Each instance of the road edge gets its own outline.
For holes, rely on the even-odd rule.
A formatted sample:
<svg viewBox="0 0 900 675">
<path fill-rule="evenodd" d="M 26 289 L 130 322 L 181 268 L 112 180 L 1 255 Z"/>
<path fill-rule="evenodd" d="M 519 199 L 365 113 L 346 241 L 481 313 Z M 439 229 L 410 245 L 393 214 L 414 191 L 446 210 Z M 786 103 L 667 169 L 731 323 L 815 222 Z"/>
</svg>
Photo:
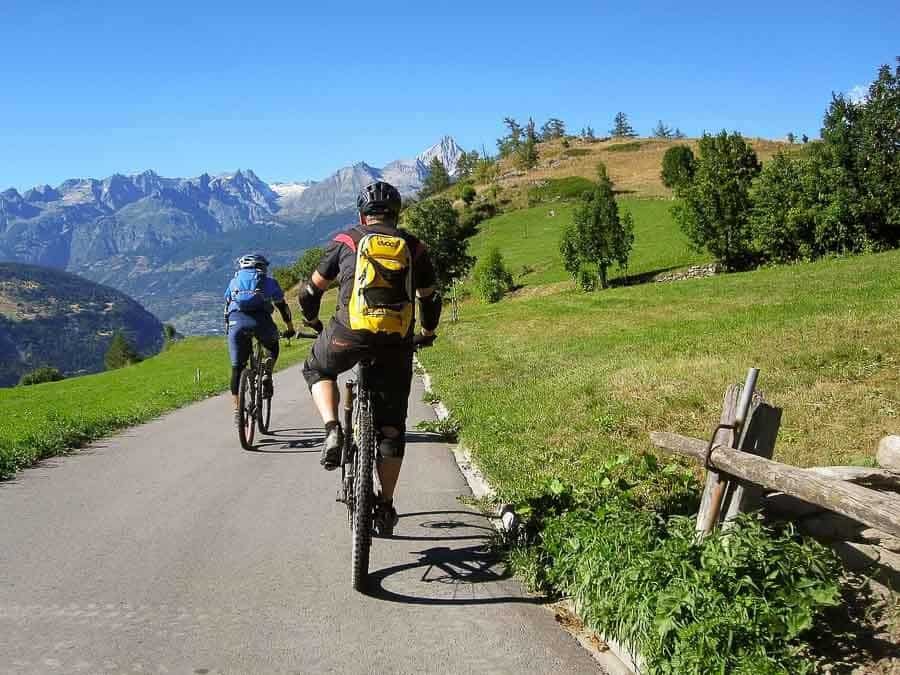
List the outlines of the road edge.
<svg viewBox="0 0 900 675">
<path fill-rule="evenodd" d="M 595 633 L 587 629 L 573 602 L 567 599 L 556 603 L 548 603 L 543 606 L 554 613 L 557 624 L 579 643 L 602 669 L 611 675 L 635 675 L 639 672 L 635 666 L 635 660 L 628 650 L 615 641 L 602 638 L 598 641 Z M 470 452 L 461 441 L 457 441 L 449 445 L 460 472 L 476 499 L 491 499 L 496 497 L 496 491 L 478 468 Z M 422 380 L 425 391 L 433 393 L 431 376 L 418 358 L 414 357 L 416 375 Z M 438 419 L 442 421 L 447 419 L 453 414 L 442 400 L 435 399 L 428 402 Z M 502 531 L 508 528 L 508 524 L 502 517 L 491 519 L 495 527 Z M 504 511 L 501 505 L 500 514 Z"/>
</svg>

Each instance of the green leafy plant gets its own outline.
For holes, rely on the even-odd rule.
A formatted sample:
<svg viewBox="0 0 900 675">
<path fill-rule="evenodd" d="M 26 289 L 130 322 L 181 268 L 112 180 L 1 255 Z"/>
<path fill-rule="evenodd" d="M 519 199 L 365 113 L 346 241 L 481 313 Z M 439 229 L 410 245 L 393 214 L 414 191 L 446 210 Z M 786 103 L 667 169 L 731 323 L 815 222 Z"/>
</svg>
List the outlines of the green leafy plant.
<svg viewBox="0 0 900 675">
<path fill-rule="evenodd" d="M 481 299 L 488 304 L 497 302 L 508 292 L 512 289 L 514 284 L 512 275 L 505 266 L 502 255 L 498 247 L 492 247 L 485 256 L 481 258 L 475 267 L 473 275 L 476 288 Z"/>
<path fill-rule="evenodd" d="M 547 481 L 539 493 L 516 505 L 517 513 L 526 520 L 521 543 L 515 548 L 510 560 L 532 585 L 573 598 L 582 617 L 592 629 L 637 649 L 649 673 L 803 673 L 812 668 L 801 655 L 806 634 L 824 609 L 838 603 L 838 564 L 833 554 L 815 542 L 798 537 L 790 527 L 778 531 L 764 526 L 755 515 L 742 515 L 730 528 L 697 541 L 693 519 L 680 515 L 696 508 L 699 488 L 689 471 L 673 463 L 663 466 L 649 453 L 635 459 L 622 455 L 607 462 L 585 483 L 575 488 L 555 478 Z"/>
<path fill-rule="evenodd" d="M 417 429 L 430 433 L 437 434 L 447 441 L 454 442 L 457 440 L 461 427 L 459 422 L 452 414 L 446 418 L 434 420 L 422 420 L 416 426 Z"/>
<path fill-rule="evenodd" d="M 28 386 L 47 382 L 51 382 L 63 380 L 65 376 L 55 367 L 44 366 L 33 370 L 23 375 L 19 381 L 19 386 Z"/>
</svg>

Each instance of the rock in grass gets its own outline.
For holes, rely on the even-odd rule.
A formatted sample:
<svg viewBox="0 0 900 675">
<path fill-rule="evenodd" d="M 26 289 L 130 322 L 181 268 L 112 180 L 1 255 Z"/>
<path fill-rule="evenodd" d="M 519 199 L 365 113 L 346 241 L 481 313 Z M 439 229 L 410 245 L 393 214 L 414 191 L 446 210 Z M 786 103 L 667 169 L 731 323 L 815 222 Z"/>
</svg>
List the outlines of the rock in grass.
<svg viewBox="0 0 900 675">
<path fill-rule="evenodd" d="M 900 435 L 890 435 L 883 437 L 879 444 L 876 456 L 877 462 L 880 466 L 893 472 L 900 473 Z"/>
</svg>

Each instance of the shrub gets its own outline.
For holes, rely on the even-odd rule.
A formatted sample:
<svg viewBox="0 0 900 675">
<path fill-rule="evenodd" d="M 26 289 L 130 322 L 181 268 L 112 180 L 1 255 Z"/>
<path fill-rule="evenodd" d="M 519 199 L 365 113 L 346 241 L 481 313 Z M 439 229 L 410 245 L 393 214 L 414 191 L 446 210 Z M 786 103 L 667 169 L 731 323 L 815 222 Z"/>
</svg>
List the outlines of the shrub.
<svg viewBox="0 0 900 675">
<path fill-rule="evenodd" d="M 679 145 L 668 149 L 664 154 L 662 161 L 661 178 L 664 185 L 669 188 L 674 190 L 689 183 L 693 177 L 695 160 L 693 152 L 688 146 Z"/>
<path fill-rule="evenodd" d="M 137 353 L 130 342 L 121 331 L 116 331 L 114 334 L 104 359 L 107 370 L 112 370 L 137 363 L 142 360 L 141 356 Z"/>
<path fill-rule="evenodd" d="M 502 255 L 497 247 L 493 247 L 488 251 L 487 255 L 480 259 L 474 270 L 474 280 L 480 298 L 486 303 L 494 303 L 502 299 L 503 295 L 513 288 L 513 279 L 511 274 L 504 265 Z"/>
<path fill-rule="evenodd" d="M 791 529 L 771 530 L 752 515 L 741 516 L 730 530 L 716 532 L 698 542 L 693 520 L 680 515 L 697 509 L 699 489 L 690 472 L 674 464 L 660 466 L 651 454 L 633 458 L 621 456 L 605 463 L 580 487 L 567 486 L 556 479 L 547 482 L 539 493 L 520 501 L 515 509 L 526 522 L 514 558 L 536 586 L 572 598 L 589 627 L 634 648 L 642 655 L 648 673 L 726 672 L 743 673 L 809 672 L 811 666 L 798 654 L 805 644 L 803 636 L 825 608 L 837 604 L 839 567 L 833 553 L 813 541 L 800 538 Z"/>
<path fill-rule="evenodd" d="M 59 381 L 66 378 L 57 368 L 46 366 L 37 368 L 27 373 L 22 375 L 19 381 L 19 386 L 28 386 L 41 383 Z"/>
<path fill-rule="evenodd" d="M 643 143 L 639 141 L 631 141 L 633 142 L 620 143 L 612 145 L 606 148 L 607 151 L 612 152 L 630 152 L 639 150 Z"/>
<path fill-rule="evenodd" d="M 467 206 L 471 205 L 477 195 L 477 193 L 473 185 L 469 183 L 461 183 L 458 187 L 457 191 L 460 198 Z"/>
</svg>

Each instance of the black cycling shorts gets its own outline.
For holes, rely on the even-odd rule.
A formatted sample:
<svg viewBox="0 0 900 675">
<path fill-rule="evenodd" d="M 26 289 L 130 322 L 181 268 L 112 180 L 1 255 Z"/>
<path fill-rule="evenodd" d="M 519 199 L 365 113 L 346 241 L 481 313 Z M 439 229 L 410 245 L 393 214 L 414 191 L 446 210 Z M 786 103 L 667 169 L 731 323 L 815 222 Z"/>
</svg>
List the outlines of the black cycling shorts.
<svg viewBox="0 0 900 675">
<path fill-rule="evenodd" d="M 340 374 L 352 368 L 364 357 L 371 356 L 375 359 L 369 371 L 369 386 L 373 399 L 373 411 L 376 429 L 389 425 L 404 431 L 413 370 L 412 348 L 396 342 L 373 343 L 373 337 L 364 337 L 332 319 L 315 341 L 309 356 L 304 364 L 303 373 L 309 387 L 322 380 L 336 381 Z"/>
</svg>

